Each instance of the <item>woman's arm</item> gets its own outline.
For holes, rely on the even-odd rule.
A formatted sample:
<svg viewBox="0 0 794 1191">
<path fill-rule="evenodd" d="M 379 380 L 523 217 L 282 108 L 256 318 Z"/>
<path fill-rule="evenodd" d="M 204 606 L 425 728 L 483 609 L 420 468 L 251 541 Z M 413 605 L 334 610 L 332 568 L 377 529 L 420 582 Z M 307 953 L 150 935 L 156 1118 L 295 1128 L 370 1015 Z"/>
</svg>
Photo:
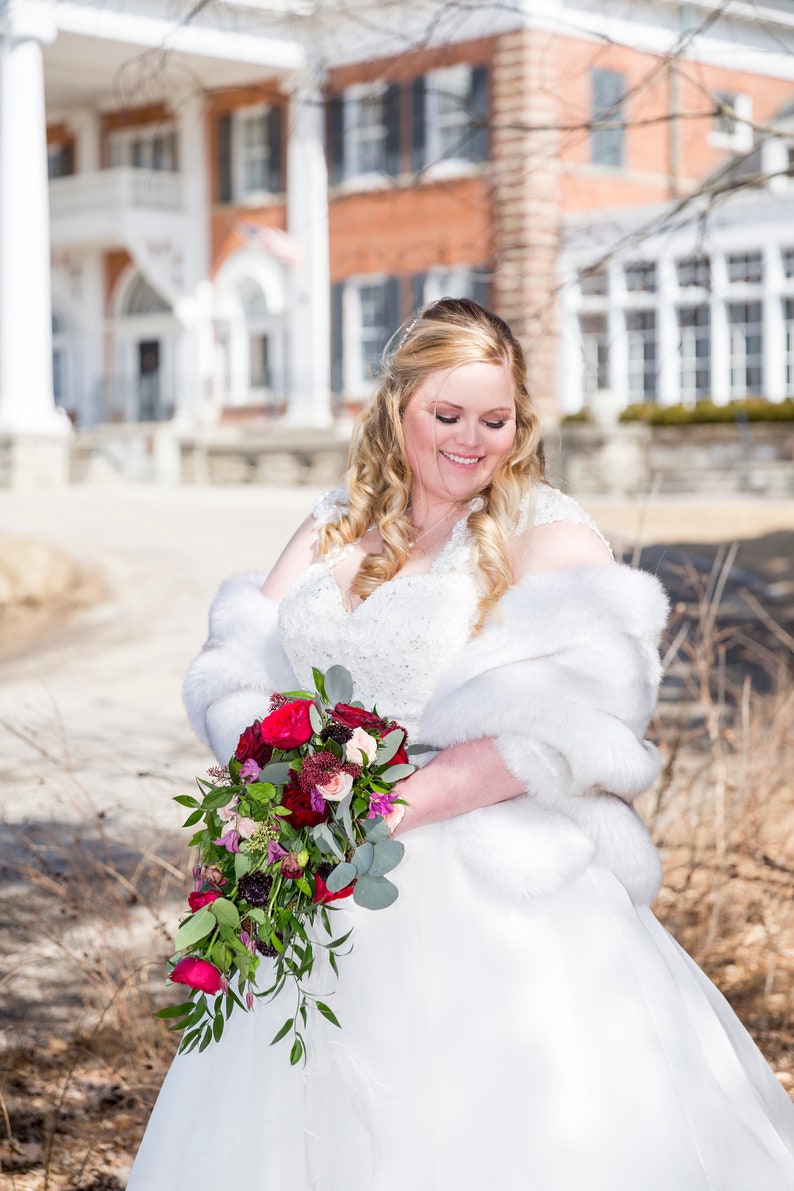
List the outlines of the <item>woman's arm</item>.
<svg viewBox="0 0 794 1191">
<path fill-rule="evenodd" d="M 493 740 L 488 737 L 444 749 L 429 763 L 398 785 L 399 796 L 409 804 L 402 815 L 397 807 L 391 826 L 392 834 L 396 835 L 426 824 L 457 816 L 472 810 L 507 800 L 525 792 L 525 787 L 506 766 Z M 597 534 L 584 525 L 565 522 L 553 522 L 530 530 L 516 539 L 513 552 L 513 567 L 517 582 L 526 576 L 576 566 L 612 565 L 613 561 L 608 550 Z"/>
<path fill-rule="evenodd" d="M 316 530 L 314 518 L 311 514 L 300 525 L 284 549 L 261 588 L 263 594 L 278 604 L 291 584 L 316 558 Z"/>
</svg>

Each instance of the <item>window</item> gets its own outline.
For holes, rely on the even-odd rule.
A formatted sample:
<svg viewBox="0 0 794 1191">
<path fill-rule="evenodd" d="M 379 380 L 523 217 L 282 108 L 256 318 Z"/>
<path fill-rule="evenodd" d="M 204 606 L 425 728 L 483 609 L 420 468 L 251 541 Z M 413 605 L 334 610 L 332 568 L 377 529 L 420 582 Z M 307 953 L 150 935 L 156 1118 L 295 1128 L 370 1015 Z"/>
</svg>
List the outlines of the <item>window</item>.
<svg viewBox="0 0 794 1191">
<path fill-rule="evenodd" d="M 586 402 L 598 391 L 609 388 L 609 354 L 608 323 L 606 314 L 585 314 L 579 316 L 579 322 L 583 359 L 583 394 Z"/>
<path fill-rule="evenodd" d="M 678 308 L 680 368 L 680 395 L 683 402 L 691 402 L 709 397 L 711 388 L 710 372 L 711 356 L 710 331 L 710 311 L 707 306 Z"/>
<path fill-rule="evenodd" d="M 689 257 L 676 260 L 676 269 L 678 285 L 682 288 L 690 288 L 695 287 L 710 289 L 711 281 L 710 260 L 706 257 Z"/>
<path fill-rule="evenodd" d="M 608 293 L 608 274 L 605 268 L 591 269 L 584 268 L 578 270 L 578 280 L 581 297 L 606 297 Z"/>
<path fill-rule="evenodd" d="M 111 168 L 131 167 L 137 169 L 175 172 L 178 168 L 178 134 L 174 126 L 166 124 L 153 124 L 134 128 L 117 130 L 109 135 L 107 143 L 108 163 Z"/>
<path fill-rule="evenodd" d="M 220 114 L 216 122 L 215 150 L 216 178 L 216 200 L 221 203 L 241 202 L 260 198 L 265 195 L 282 193 L 284 186 L 283 149 L 283 109 L 279 104 L 237 109 L 233 112 Z"/>
<path fill-rule="evenodd" d="M 380 176 L 397 176 L 400 164 L 400 92 L 397 86 L 376 82 L 347 88 L 343 94 L 331 97 L 327 105 L 327 134 L 330 182 L 335 185 L 349 178 Z"/>
<path fill-rule="evenodd" d="M 762 306 L 760 302 L 730 304 L 728 308 L 730 335 L 730 397 L 741 397 L 763 394 L 763 337 Z"/>
<path fill-rule="evenodd" d="M 783 306 L 785 341 L 785 359 L 786 393 L 788 397 L 794 396 L 794 299 L 784 299 Z"/>
<path fill-rule="evenodd" d="M 628 390 L 630 398 L 635 401 L 655 401 L 657 394 L 657 363 L 656 316 L 654 311 L 635 311 L 626 313 L 626 322 L 628 358 Z"/>
<path fill-rule="evenodd" d="M 785 248 L 781 250 L 781 260 L 783 272 L 786 279 L 794 279 L 794 247 L 790 248 Z"/>
<path fill-rule="evenodd" d="M 414 118 L 418 116 L 419 84 L 423 84 L 423 141 L 421 166 L 416 162 L 415 169 L 445 161 L 479 162 L 487 157 L 487 76 L 484 68 L 473 68 L 465 63 L 456 66 L 431 72 L 414 87 Z"/>
<path fill-rule="evenodd" d="M 727 259 L 728 281 L 733 284 L 759 284 L 763 282 L 763 261 L 761 252 L 745 252 L 747 253 L 728 254 Z"/>
<path fill-rule="evenodd" d="M 745 94 L 723 91 L 719 91 L 714 94 L 715 112 L 711 136 L 711 143 L 732 148 L 749 148 L 752 144 L 752 130 L 750 122 L 752 118 L 752 97 Z"/>
<path fill-rule="evenodd" d="M 490 289 L 490 273 L 484 268 L 477 270 L 465 264 L 451 268 L 442 268 L 432 269 L 426 273 L 415 275 L 411 280 L 411 309 L 415 311 L 425 304 L 446 296 L 453 297 L 468 297 L 484 306 L 488 305 Z"/>
<path fill-rule="evenodd" d="M 657 288 L 657 271 L 655 262 L 632 262 L 624 265 L 624 274 L 626 287 L 629 292 L 655 293 Z"/>
<path fill-rule="evenodd" d="M 400 324 L 400 283 L 397 277 L 366 276 L 337 283 L 332 287 L 332 379 L 334 392 L 359 394 L 370 390 L 373 378 L 377 372 L 384 347 Z"/>
<path fill-rule="evenodd" d="M 74 171 L 74 155 L 72 142 L 67 142 L 50 143 L 47 150 L 48 158 L 48 178 L 52 179 L 72 175 Z"/>
<path fill-rule="evenodd" d="M 620 168 L 624 164 L 625 118 L 625 77 L 622 73 L 594 68 L 591 72 L 591 113 L 592 121 L 591 144 L 591 161 L 595 164 Z"/>
</svg>

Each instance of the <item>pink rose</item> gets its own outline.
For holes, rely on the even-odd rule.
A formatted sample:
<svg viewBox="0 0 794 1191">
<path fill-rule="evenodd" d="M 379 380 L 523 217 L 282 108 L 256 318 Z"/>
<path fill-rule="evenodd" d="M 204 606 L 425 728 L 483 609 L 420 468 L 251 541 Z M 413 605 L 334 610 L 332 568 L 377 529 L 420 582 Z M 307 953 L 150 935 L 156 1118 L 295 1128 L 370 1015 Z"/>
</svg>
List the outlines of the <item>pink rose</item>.
<svg viewBox="0 0 794 1191">
<path fill-rule="evenodd" d="M 325 799 L 331 801 L 339 801 L 347 795 L 352 788 L 353 782 L 353 778 L 350 774 L 343 772 L 338 772 L 330 777 L 326 783 L 316 785 L 316 788 Z"/>
<path fill-rule="evenodd" d="M 355 727 L 352 731 L 352 736 L 346 744 L 346 759 L 351 762 L 362 765 L 373 761 L 377 752 L 377 740 L 361 727 Z"/>
<path fill-rule="evenodd" d="M 218 993 L 221 988 L 221 973 L 217 967 L 205 960 L 192 957 L 184 957 L 174 968 L 169 977 L 171 982 L 184 984 L 210 994 Z"/>
</svg>

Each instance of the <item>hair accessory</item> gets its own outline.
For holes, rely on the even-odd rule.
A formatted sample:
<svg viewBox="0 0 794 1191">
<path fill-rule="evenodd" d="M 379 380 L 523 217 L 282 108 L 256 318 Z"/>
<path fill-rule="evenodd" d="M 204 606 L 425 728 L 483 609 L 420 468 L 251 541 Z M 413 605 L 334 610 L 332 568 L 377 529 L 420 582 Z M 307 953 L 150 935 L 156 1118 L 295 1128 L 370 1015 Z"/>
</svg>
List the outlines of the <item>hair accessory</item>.
<svg viewBox="0 0 794 1191">
<path fill-rule="evenodd" d="M 399 341 L 398 346 L 398 350 L 404 344 L 422 316 L 423 308 L 420 308 L 408 324 Z"/>
</svg>

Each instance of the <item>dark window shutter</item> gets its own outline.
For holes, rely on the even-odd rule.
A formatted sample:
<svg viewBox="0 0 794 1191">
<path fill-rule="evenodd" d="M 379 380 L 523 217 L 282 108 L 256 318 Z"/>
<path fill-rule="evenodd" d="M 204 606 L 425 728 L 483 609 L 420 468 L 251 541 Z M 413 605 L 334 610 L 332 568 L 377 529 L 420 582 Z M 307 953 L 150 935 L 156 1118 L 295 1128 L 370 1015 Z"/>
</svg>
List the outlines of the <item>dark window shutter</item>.
<svg viewBox="0 0 794 1191">
<path fill-rule="evenodd" d="M 426 164 L 426 81 L 424 77 L 414 79 L 411 86 L 412 106 L 411 135 L 411 168 L 416 173 L 420 172 Z"/>
<path fill-rule="evenodd" d="M 233 197 L 232 176 L 232 113 L 225 113 L 218 117 L 216 125 L 216 141 L 217 199 L 218 203 L 230 203 Z"/>
<path fill-rule="evenodd" d="M 396 177 L 400 172 L 400 89 L 398 85 L 393 84 L 386 87 L 383 100 L 384 118 L 386 129 L 385 160 L 385 171 L 388 176 Z"/>
<path fill-rule="evenodd" d="M 471 298 L 485 308 L 489 308 L 490 296 L 490 281 L 481 273 L 474 273 L 471 278 L 470 293 Z"/>
<path fill-rule="evenodd" d="M 268 189 L 274 193 L 281 193 L 284 189 L 283 150 L 283 124 L 284 110 L 282 105 L 275 105 L 267 112 L 266 123 L 269 159 L 268 180 Z"/>
<path fill-rule="evenodd" d="M 593 128 L 591 138 L 591 158 L 594 163 L 618 167 L 623 165 L 624 149 L 624 115 L 623 108 L 625 88 L 625 76 L 619 72 L 597 69 L 592 69 L 591 74 L 591 111 L 593 123 L 606 120 L 614 126 L 605 128 Z"/>
<path fill-rule="evenodd" d="M 467 158 L 473 162 L 481 162 L 488 159 L 489 141 L 488 130 L 489 114 L 489 76 L 488 67 L 477 66 L 472 69 L 469 98 L 472 126 L 472 133 L 467 145 Z"/>
<path fill-rule="evenodd" d="M 385 323 L 386 335 L 382 346 L 383 348 L 401 324 L 400 311 L 400 278 L 395 276 L 390 276 L 385 279 L 384 288 Z"/>
<path fill-rule="evenodd" d="M 425 303 L 424 293 L 427 277 L 427 273 L 420 273 L 412 276 L 410 280 L 411 286 L 411 299 L 412 313 L 414 316 Z"/>
<path fill-rule="evenodd" d="M 326 105 L 326 126 L 328 167 L 330 184 L 335 185 L 342 181 L 345 175 L 344 158 L 344 100 L 342 95 L 335 95 L 328 99 Z"/>
<path fill-rule="evenodd" d="M 333 283 L 331 290 L 331 344 L 332 348 L 331 369 L 331 391 L 338 394 L 343 392 L 344 387 L 343 350 L 343 306 L 344 282 Z"/>
<path fill-rule="evenodd" d="M 61 176 L 69 176 L 74 174 L 74 143 L 70 141 L 64 143 L 61 148 Z"/>
</svg>

